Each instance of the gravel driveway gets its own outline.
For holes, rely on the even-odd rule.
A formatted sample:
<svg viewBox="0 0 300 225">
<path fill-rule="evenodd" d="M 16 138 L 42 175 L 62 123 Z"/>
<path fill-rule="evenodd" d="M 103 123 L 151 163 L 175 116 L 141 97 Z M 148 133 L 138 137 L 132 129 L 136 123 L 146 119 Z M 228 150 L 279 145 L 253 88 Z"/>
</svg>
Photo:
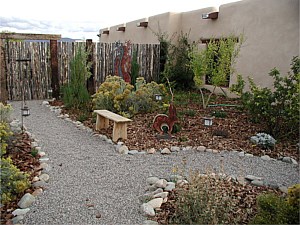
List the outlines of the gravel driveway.
<svg viewBox="0 0 300 225">
<path fill-rule="evenodd" d="M 98 137 L 93 137 L 89 132 L 79 129 L 72 123 L 59 118 L 39 101 L 29 101 L 28 105 L 32 114 L 24 120 L 28 131 L 34 134 L 39 144 L 50 159 L 48 163 L 51 167 L 49 173 L 50 179 L 43 194 L 38 197 L 24 219 L 24 224 L 33 225 L 41 225 L 68 224 L 72 225 L 99 224 L 141 224 L 145 219 L 140 212 L 140 203 L 137 197 L 145 193 L 146 183 L 146 177 L 155 176 L 166 179 L 172 172 L 173 166 L 182 166 L 182 160 L 186 158 L 187 168 L 199 169 L 204 172 L 209 166 L 218 171 L 222 159 L 224 168 L 226 174 L 239 175 L 251 175 L 263 177 L 264 181 L 277 183 L 281 185 L 288 186 L 299 182 L 298 166 L 278 161 L 265 161 L 257 157 L 239 157 L 237 153 L 229 152 L 223 154 L 203 153 L 191 151 L 183 151 L 169 155 L 162 155 L 158 153 L 151 155 L 146 154 L 126 155 L 121 155 L 117 153 L 114 146 L 102 140 Z M 14 109 L 13 117 L 20 120 L 20 102 L 11 102 Z"/>
</svg>

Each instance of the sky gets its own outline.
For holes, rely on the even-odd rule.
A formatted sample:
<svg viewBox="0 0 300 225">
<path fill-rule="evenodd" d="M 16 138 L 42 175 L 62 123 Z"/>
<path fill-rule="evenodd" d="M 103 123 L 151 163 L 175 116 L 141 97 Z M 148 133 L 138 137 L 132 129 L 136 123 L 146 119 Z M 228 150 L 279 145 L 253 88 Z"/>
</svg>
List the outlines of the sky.
<svg viewBox="0 0 300 225">
<path fill-rule="evenodd" d="M 233 2 L 239 0 L 152 0 L 148 1 L 138 0 L 96 0 L 80 1 L 54 0 L 7 0 L 1 1 L 0 28 L 0 32 L 5 31 L 21 33 L 54 34 L 61 34 L 63 38 L 84 39 L 89 39 L 98 40 L 97 35 L 101 29 L 152 16 L 167 12 L 185 12 L 213 6 L 217 7 L 222 4 Z"/>
</svg>

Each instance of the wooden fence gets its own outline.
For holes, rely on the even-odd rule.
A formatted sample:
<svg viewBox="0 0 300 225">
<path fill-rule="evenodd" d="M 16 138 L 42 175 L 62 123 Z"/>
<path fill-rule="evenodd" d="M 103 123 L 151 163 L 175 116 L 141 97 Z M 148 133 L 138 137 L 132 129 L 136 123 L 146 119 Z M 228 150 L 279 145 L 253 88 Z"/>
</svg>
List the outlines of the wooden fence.
<svg viewBox="0 0 300 225">
<path fill-rule="evenodd" d="M 9 100 L 22 100 L 22 92 L 25 92 L 25 100 L 38 99 L 46 99 L 51 97 L 51 73 L 50 50 L 50 46 L 49 42 L 10 42 L 5 42 L 4 49 L 5 73 L 6 73 L 8 97 Z M 116 59 L 118 56 L 118 48 L 126 48 L 125 43 L 92 43 L 91 59 L 93 63 L 92 71 L 94 93 L 107 76 L 116 74 Z M 139 76 L 143 76 L 148 81 L 157 81 L 159 73 L 160 53 L 160 46 L 155 44 L 130 44 L 129 57 L 133 52 L 137 52 L 137 61 L 139 65 Z M 58 69 L 59 83 L 61 87 L 70 81 L 70 63 L 75 54 L 77 48 L 81 45 L 88 45 L 84 42 L 57 42 Z"/>
</svg>

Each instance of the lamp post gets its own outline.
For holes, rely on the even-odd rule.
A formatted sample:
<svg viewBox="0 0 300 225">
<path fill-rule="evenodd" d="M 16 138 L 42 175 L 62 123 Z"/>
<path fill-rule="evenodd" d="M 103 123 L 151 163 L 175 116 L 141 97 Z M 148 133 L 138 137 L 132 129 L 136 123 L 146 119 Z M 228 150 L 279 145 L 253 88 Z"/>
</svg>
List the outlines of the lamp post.
<svg viewBox="0 0 300 225">
<path fill-rule="evenodd" d="M 162 95 L 160 94 L 155 94 L 154 97 L 156 101 L 162 101 Z"/>
<path fill-rule="evenodd" d="M 204 126 L 209 127 L 210 127 L 210 131 L 212 136 L 212 145 L 213 143 L 213 138 L 212 131 L 213 119 L 216 117 L 203 117 L 204 121 Z"/>
</svg>

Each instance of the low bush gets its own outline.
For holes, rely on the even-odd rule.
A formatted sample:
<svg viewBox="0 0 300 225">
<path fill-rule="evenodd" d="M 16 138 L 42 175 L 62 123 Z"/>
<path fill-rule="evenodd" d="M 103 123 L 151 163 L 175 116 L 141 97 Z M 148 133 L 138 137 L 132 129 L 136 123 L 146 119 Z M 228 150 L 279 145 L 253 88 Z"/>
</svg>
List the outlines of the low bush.
<svg viewBox="0 0 300 225">
<path fill-rule="evenodd" d="M 299 224 L 299 218 L 300 184 L 298 184 L 293 186 L 288 189 L 288 197 L 280 197 L 274 194 L 270 193 L 261 195 L 257 197 L 257 202 L 258 212 L 249 224 Z"/>
<path fill-rule="evenodd" d="M 273 87 L 274 85 L 274 91 L 267 87 L 262 88 L 256 85 L 253 80 L 249 77 L 250 91 L 243 92 L 245 83 L 240 75 L 238 78 L 238 83 L 230 88 L 231 90 L 241 95 L 241 99 L 244 109 L 248 110 L 253 121 L 265 124 L 266 129 L 265 132 L 271 135 L 276 139 L 289 138 L 296 140 L 299 134 L 299 126 L 300 118 L 299 114 L 300 102 L 300 68 L 299 70 L 300 60 L 298 56 L 292 59 L 291 66 L 291 71 L 285 76 L 281 76 L 279 71 L 274 67 L 269 74 L 274 80 Z"/>
<path fill-rule="evenodd" d="M 7 159 L 2 158 L 1 161 L 1 178 L 0 176 L 1 184 L 0 194 L 1 198 L 1 204 L 5 204 L 11 202 L 9 201 L 15 200 L 18 195 L 22 193 L 28 188 L 30 187 L 30 183 L 28 179 L 28 175 L 24 173 L 21 172 L 17 167 L 13 165 L 12 160 L 9 158 L 5 158 Z"/>
<path fill-rule="evenodd" d="M 97 92 L 93 97 L 93 105 L 94 109 L 106 109 L 120 114 L 127 117 L 133 116 L 135 114 L 143 112 L 151 112 L 159 107 L 161 103 L 157 102 L 154 98 L 154 94 L 161 94 L 166 96 L 166 91 L 164 85 L 153 82 L 147 84 L 143 77 L 136 78 L 135 88 L 130 84 L 124 81 L 121 77 L 115 76 L 108 76 L 105 81 L 105 82 L 101 84 Z"/>
<path fill-rule="evenodd" d="M 4 105 L 1 101 L 0 103 L 0 122 L 9 122 L 10 120 L 11 114 L 13 110 L 13 109 L 10 104 Z"/>
<path fill-rule="evenodd" d="M 188 186 L 182 189 L 178 189 L 178 193 L 175 202 L 175 212 L 170 222 L 178 224 L 235 224 L 239 218 L 233 216 L 233 211 L 237 210 L 236 201 L 234 200 L 234 196 L 230 189 L 224 189 L 221 183 L 225 183 L 227 181 L 217 176 L 211 176 L 201 175 L 197 172 L 193 172 L 190 177 L 190 181 Z"/>
<path fill-rule="evenodd" d="M 12 133 L 10 130 L 9 125 L 5 122 L 0 122 L 0 150 L 1 150 L 0 154 L 1 154 L 0 156 L 4 155 L 6 152 L 7 145 L 7 141 L 10 135 L 11 137 Z"/>
</svg>

